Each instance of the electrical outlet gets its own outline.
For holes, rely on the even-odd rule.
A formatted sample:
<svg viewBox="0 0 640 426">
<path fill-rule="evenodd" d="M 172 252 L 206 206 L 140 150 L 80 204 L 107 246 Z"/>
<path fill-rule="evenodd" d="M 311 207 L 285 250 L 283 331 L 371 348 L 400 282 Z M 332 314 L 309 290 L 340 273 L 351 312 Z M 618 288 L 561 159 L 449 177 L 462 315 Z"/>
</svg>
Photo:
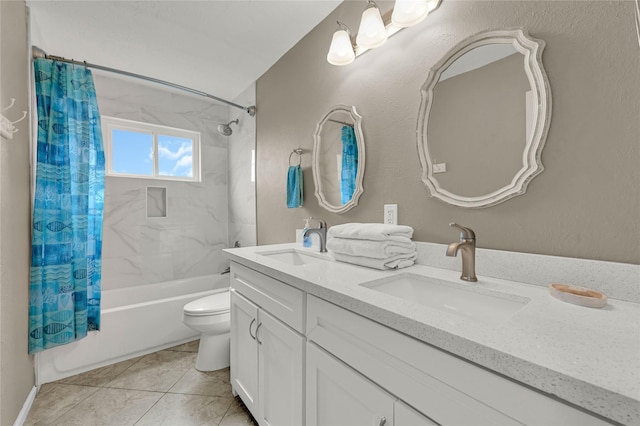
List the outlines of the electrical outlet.
<svg viewBox="0 0 640 426">
<path fill-rule="evenodd" d="M 397 225 L 397 219 L 398 213 L 397 208 L 397 204 L 385 204 L 384 207 L 384 218 L 383 223 L 386 224 L 390 224 Z"/>
<path fill-rule="evenodd" d="M 440 163 L 436 164 L 433 164 L 433 173 L 442 173 L 446 172 L 446 163 Z"/>
</svg>

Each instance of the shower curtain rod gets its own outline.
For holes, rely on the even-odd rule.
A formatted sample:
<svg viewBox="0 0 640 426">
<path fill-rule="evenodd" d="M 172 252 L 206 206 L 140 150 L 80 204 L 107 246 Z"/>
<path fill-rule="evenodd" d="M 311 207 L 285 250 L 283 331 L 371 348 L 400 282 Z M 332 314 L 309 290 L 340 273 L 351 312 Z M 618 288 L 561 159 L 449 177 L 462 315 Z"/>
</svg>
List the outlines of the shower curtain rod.
<svg viewBox="0 0 640 426">
<path fill-rule="evenodd" d="M 79 61 L 67 59 L 59 56 L 49 55 L 41 49 L 33 45 L 32 50 L 33 58 L 43 58 L 87 67 L 140 79 L 167 86 L 194 94 L 212 99 L 245 111 L 253 118 L 256 114 L 256 107 L 252 106 L 246 107 L 201 91 L 151 77 L 150 77 L 104 66 L 88 63 L 85 61 Z"/>
</svg>

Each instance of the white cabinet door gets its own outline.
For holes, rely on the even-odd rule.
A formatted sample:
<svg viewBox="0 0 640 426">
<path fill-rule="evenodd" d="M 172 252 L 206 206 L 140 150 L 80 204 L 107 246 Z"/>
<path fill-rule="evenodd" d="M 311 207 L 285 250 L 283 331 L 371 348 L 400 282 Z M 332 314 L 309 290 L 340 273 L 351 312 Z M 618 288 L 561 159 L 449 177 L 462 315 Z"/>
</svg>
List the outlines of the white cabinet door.
<svg viewBox="0 0 640 426">
<path fill-rule="evenodd" d="M 394 416 L 395 426 L 439 426 L 428 418 L 399 400 L 395 402 L 394 411 Z"/>
<path fill-rule="evenodd" d="M 390 395 L 355 371 L 313 344 L 307 342 L 306 391 L 306 426 L 334 426 L 339 425 L 362 426 L 393 426 L 394 418 L 393 410 L 395 398 Z"/>
<path fill-rule="evenodd" d="M 258 421 L 260 425 L 285 426 L 303 426 L 303 381 L 304 337 L 298 334 L 265 311 L 259 310 L 259 328 L 256 333 L 259 355 L 259 408 L 260 417 Z"/>
<path fill-rule="evenodd" d="M 241 398 L 255 418 L 258 413 L 258 369 L 257 342 L 254 334 L 258 324 L 258 307 L 232 289 L 231 294 L 231 325 L 230 338 L 231 342 L 230 355 L 230 370 L 232 388 Z"/>
</svg>

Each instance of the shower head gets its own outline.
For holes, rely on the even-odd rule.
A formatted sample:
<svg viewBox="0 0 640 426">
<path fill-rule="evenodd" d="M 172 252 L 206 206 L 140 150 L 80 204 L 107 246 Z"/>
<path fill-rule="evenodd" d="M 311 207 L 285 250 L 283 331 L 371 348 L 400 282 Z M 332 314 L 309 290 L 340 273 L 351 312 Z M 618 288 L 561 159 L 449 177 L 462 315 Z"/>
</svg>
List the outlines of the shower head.
<svg viewBox="0 0 640 426">
<path fill-rule="evenodd" d="M 232 121 L 227 124 L 221 124 L 217 126 L 217 129 L 219 133 L 225 136 L 229 136 L 232 134 L 232 130 L 230 126 L 230 125 L 234 123 L 237 125 L 240 121 L 237 119 Z"/>
</svg>

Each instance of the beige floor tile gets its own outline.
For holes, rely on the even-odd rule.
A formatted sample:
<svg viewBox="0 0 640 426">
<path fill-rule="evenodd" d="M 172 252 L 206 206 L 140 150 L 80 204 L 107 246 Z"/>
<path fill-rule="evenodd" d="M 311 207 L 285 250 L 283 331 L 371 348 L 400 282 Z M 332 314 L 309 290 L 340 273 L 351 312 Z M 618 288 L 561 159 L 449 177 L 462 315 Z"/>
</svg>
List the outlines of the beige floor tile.
<svg viewBox="0 0 640 426">
<path fill-rule="evenodd" d="M 57 381 L 56 383 L 70 384 L 92 386 L 102 386 L 114 379 L 132 365 L 143 357 L 137 357 L 132 359 L 123 361 L 115 364 L 93 370 L 74 376 Z"/>
<path fill-rule="evenodd" d="M 232 396 L 230 381 L 230 373 L 229 368 L 208 372 L 201 372 L 192 367 L 169 391 L 171 393 L 201 395 L 228 397 Z"/>
<path fill-rule="evenodd" d="M 98 388 L 54 383 L 42 385 L 31 408 L 28 416 L 25 425 L 45 425 L 49 424 L 71 409 L 79 403 L 100 389 Z"/>
<path fill-rule="evenodd" d="M 169 426 L 218 425 L 233 401 L 233 397 L 218 397 L 195 395 L 165 394 L 142 418 L 135 426 Z"/>
<path fill-rule="evenodd" d="M 235 426 L 248 425 L 257 426 L 257 422 L 253 418 L 248 410 L 244 405 L 240 399 L 241 398 L 236 397 L 233 401 L 227 412 L 218 426 Z"/>
<path fill-rule="evenodd" d="M 166 392 L 188 371 L 195 365 L 196 354 L 187 352 L 161 351 L 143 357 L 138 361 L 113 380 L 104 385 L 110 388 L 116 388 Z"/>
<path fill-rule="evenodd" d="M 193 352 L 197 353 L 199 348 L 199 339 L 180 345 L 169 348 L 167 350 L 171 351 L 188 352 Z"/>
<path fill-rule="evenodd" d="M 123 426 L 134 425 L 163 395 L 162 393 L 133 390 L 101 388 L 68 411 L 50 425 L 61 426 Z"/>
</svg>

